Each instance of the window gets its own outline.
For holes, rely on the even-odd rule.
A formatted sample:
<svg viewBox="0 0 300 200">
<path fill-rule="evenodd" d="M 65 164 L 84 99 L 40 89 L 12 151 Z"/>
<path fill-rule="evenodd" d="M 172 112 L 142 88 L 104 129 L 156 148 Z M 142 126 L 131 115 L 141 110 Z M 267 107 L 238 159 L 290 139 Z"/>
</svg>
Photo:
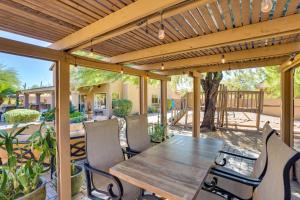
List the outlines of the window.
<svg viewBox="0 0 300 200">
<path fill-rule="evenodd" d="M 94 109 L 105 109 L 107 108 L 106 103 L 106 93 L 98 93 L 94 95 Z"/>
<path fill-rule="evenodd" d="M 159 102 L 159 100 L 158 95 L 152 95 L 152 104 L 158 104 Z"/>
</svg>

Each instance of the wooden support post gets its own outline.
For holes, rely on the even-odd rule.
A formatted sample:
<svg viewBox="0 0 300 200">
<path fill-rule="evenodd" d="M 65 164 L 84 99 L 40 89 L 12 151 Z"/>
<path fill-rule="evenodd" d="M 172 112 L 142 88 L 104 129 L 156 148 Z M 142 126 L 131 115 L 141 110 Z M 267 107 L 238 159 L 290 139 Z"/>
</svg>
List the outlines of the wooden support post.
<svg viewBox="0 0 300 200">
<path fill-rule="evenodd" d="M 38 107 L 39 112 L 41 109 L 41 93 L 37 93 L 35 94 L 36 96 L 36 104 Z"/>
<path fill-rule="evenodd" d="M 69 78 L 70 74 L 69 69 L 69 64 L 64 61 L 59 61 L 55 68 L 55 77 L 56 83 L 55 81 L 56 93 L 56 116 L 55 121 L 56 127 L 57 149 L 57 153 L 58 187 L 57 186 L 58 194 L 58 199 L 65 200 L 71 200 L 71 172 L 70 161 L 71 163 L 70 156 L 70 136 L 69 113 L 69 106 L 70 82 Z"/>
<path fill-rule="evenodd" d="M 288 146 L 292 145 L 293 123 L 293 109 L 294 105 L 293 100 L 293 69 L 289 69 L 289 70 L 281 72 L 281 100 L 282 100 L 281 104 L 282 108 L 281 109 L 282 113 L 281 114 L 281 129 L 280 131 L 282 139 Z"/>
<path fill-rule="evenodd" d="M 200 88 L 201 74 L 197 72 L 193 72 L 192 74 L 193 80 L 193 92 L 194 96 L 193 109 L 193 137 L 199 137 L 200 135 Z"/>
<path fill-rule="evenodd" d="M 148 81 L 148 77 L 142 76 L 140 78 L 140 114 L 146 114 L 147 112 L 148 103 L 147 102 L 147 95 Z"/>
<path fill-rule="evenodd" d="M 161 80 L 161 124 L 163 124 L 165 126 L 164 137 L 166 140 L 167 132 L 167 106 L 168 108 L 167 101 L 167 81 L 165 80 Z"/>
</svg>

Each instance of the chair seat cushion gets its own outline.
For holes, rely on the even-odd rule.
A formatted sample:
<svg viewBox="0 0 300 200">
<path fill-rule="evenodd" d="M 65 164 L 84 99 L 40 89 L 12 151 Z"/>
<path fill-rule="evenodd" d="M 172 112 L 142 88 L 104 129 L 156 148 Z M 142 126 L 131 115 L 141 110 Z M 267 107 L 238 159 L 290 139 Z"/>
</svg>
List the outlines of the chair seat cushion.
<svg viewBox="0 0 300 200">
<path fill-rule="evenodd" d="M 213 177 L 217 177 L 217 186 L 232 193 L 233 194 L 244 199 L 248 199 L 252 197 L 253 191 L 253 187 L 234 181 L 232 181 L 228 179 L 209 174 L 206 179 L 205 181 L 207 182 L 211 182 L 213 178 Z"/>
<path fill-rule="evenodd" d="M 223 200 L 226 199 L 220 196 L 209 192 L 204 190 L 200 190 L 198 194 L 195 199 L 196 200 Z"/>
</svg>

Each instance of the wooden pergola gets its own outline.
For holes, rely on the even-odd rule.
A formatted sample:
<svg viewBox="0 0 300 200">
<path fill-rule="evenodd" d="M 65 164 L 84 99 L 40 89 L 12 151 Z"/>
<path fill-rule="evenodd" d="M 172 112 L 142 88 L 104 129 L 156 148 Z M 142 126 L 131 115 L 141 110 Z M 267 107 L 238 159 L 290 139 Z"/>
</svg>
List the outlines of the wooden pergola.
<svg viewBox="0 0 300 200">
<path fill-rule="evenodd" d="M 200 85 L 201 73 L 217 71 L 277 65 L 281 65 L 282 83 L 282 123 L 281 134 L 283 139 L 287 144 L 291 144 L 291 140 L 293 113 L 293 88 L 292 84 L 294 67 L 300 66 L 300 55 L 290 57 L 300 51 L 300 27 L 299 0 L 273 0 L 273 9 L 269 12 L 265 13 L 261 11 L 261 0 L 142 0 L 58 0 L 48 1 L 26 0 L 1 0 L 0 5 L 0 29 L 50 42 L 53 44 L 46 48 L 0 38 L 0 52 L 25 56 L 48 60 L 55 62 L 56 114 L 58 149 L 59 154 L 58 158 L 59 168 L 59 198 L 66 200 L 71 198 L 70 175 L 70 167 L 66 163 L 70 162 L 69 131 L 69 67 L 76 64 L 82 66 L 140 76 L 140 113 L 147 113 L 147 79 L 151 78 L 161 80 L 161 90 L 162 122 L 167 124 L 167 83 L 170 75 L 189 74 L 194 80 L 193 136 L 197 137 L 200 132 Z M 78 50 L 90 51 L 105 57 L 105 62 L 72 54 Z M 164 39 L 158 39 L 158 29 L 164 29 L 165 33 Z M 227 62 L 221 62 L 223 57 Z"/>
</svg>

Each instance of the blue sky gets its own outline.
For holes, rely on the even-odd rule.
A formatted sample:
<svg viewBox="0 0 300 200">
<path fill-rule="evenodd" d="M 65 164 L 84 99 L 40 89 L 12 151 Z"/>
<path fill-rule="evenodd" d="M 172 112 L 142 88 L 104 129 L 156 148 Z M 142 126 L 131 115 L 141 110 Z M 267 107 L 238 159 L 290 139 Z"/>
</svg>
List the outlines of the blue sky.
<svg viewBox="0 0 300 200">
<path fill-rule="evenodd" d="M 26 57 L 18 56 L 2 53 L 0 53 L 0 64 L 4 65 L 8 68 L 14 69 L 18 74 L 18 76 L 21 81 L 21 86 L 26 82 L 27 88 L 33 85 L 40 85 L 41 81 L 43 85 L 53 85 L 52 80 L 52 72 L 48 70 L 52 64 L 52 62 L 36 59 Z M 31 38 L 26 37 L 11 33 L 6 32 L 0 30 L 0 37 L 6 38 L 19 41 L 36 45 L 45 47 L 49 45 L 50 43 Z"/>
</svg>

